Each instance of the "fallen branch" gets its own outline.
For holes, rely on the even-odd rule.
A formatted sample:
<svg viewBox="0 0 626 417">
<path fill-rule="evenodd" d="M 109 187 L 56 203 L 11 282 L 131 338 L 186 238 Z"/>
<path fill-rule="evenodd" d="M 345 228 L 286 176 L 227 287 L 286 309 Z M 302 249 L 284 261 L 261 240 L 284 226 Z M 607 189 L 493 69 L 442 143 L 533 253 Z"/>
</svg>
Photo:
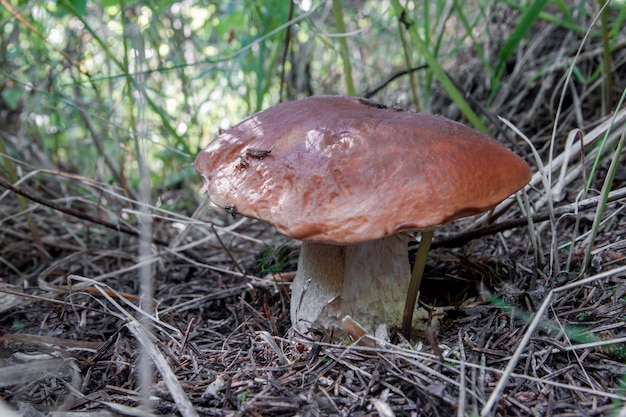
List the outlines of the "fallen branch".
<svg viewBox="0 0 626 417">
<path fill-rule="evenodd" d="M 431 247 L 458 247 L 472 240 L 485 236 L 528 225 L 528 219 L 523 217 L 512 220 L 498 223 L 457 235 L 449 238 L 439 239 L 432 243 Z M 602 196 L 598 196 L 585 199 L 585 200 L 569 204 L 554 208 L 554 217 L 561 216 L 567 214 L 572 214 L 591 209 L 596 207 Z M 626 186 L 610 193 L 607 199 L 607 204 L 626 197 Z M 531 216 L 534 223 L 546 221 L 550 219 L 550 213 L 547 209 Z"/>
</svg>

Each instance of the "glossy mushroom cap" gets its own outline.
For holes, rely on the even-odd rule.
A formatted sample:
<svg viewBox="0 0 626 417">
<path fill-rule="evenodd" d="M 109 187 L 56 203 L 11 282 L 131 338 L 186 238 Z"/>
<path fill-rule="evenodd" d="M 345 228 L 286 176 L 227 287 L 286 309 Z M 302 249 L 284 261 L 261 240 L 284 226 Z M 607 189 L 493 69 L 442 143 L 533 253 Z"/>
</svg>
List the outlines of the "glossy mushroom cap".
<svg viewBox="0 0 626 417">
<path fill-rule="evenodd" d="M 205 178 L 210 199 L 217 205 L 238 213 L 270 223 L 286 236 L 297 239 L 342 244 L 373 240 L 404 230 L 430 229 L 458 218 L 487 211 L 528 183 L 531 173 L 527 163 L 494 140 L 464 125 L 441 117 L 391 109 L 357 98 L 337 96 L 318 96 L 274 106 L 249 117 L 217 137 L 199 154 L 195 162 L 196 168 Z"/>
</svg>

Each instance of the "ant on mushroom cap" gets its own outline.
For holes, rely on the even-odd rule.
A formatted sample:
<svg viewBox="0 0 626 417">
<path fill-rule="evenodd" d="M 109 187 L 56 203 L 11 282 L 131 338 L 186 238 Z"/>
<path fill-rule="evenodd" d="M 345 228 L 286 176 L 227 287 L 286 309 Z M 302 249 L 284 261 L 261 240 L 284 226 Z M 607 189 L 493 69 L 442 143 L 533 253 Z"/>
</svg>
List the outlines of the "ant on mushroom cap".
<svg viewBox="0 0 626 417">
<path fill-rule="evenodd" d="M 249 163 L 245 155 L 241 154 L 243 155 L 239 155 L 240 160 L 236 167 L 244 169 L 247 168 L 249 165 Z"/>
<path fill-rule="evenodd" d="M 236 167 L 244 169 L 250 166 L 249 162 L 248 157 L 261 160 L 266 156 L 271 153 L 274 147 L 273 147 L 268 150 L 267 149 L 247 148 L 244 154 L 239 155 L 240 160 Z"/>
<path fill-rule="evenodd" d="M 246 155 L 256 159 L 262 159 L 266 156 L 271 153 L 274 147 L 273 147 L 268 150 L 263 149 L 251 148 L 246 149 Z"/>
<path fill-rule="evenodd" d="M 230 204 L 223 208 L 235 219 L 236 219 L 236 215 L 238 214 L 237 208 L 234 204 Z"/>
</svg>

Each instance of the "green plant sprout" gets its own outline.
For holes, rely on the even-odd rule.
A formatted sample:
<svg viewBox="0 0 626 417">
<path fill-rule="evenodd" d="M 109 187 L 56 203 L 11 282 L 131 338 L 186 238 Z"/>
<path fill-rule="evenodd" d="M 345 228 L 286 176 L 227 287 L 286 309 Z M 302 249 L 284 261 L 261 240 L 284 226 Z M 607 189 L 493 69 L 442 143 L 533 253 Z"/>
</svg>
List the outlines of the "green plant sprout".
<svg viewBox="0 0 626 417">
<path fill-rule="evenodd" d="M 258 263 L 257 266 L 261 274 L 272 274 L 281 272 L 285 270 L 289 264 L 291 251 L 289 245 L 286 243 L 276 246 L 266 245 L 261 252 L 261 258 Z"/>
</svg>

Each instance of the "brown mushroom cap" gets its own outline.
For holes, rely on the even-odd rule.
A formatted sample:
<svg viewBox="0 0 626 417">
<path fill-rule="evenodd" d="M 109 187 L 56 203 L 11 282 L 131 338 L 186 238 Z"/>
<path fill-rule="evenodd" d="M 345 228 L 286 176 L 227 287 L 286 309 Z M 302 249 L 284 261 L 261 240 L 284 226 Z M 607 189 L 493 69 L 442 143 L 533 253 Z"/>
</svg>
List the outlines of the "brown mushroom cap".
<svg viewBox="0 0 626 417">
<path fill-rule="evenodd" d="M 459 123 L 436 116 L 389 109 L 358 98 L 335 96 L 317 96 L 275 106 L 251 116 L 218 136 L 199 154 L 195 162 L 196 169 L 205 177 L 210 199 L 217 205 L 272 224 L 283 234 L 291 238 L 341 244 L 373 240 L 404 230 L 426 230 L 459 218 L 487 211 L 528 183 L 531 173 L 527 163 L 493 139 Z"/>
</svg>

